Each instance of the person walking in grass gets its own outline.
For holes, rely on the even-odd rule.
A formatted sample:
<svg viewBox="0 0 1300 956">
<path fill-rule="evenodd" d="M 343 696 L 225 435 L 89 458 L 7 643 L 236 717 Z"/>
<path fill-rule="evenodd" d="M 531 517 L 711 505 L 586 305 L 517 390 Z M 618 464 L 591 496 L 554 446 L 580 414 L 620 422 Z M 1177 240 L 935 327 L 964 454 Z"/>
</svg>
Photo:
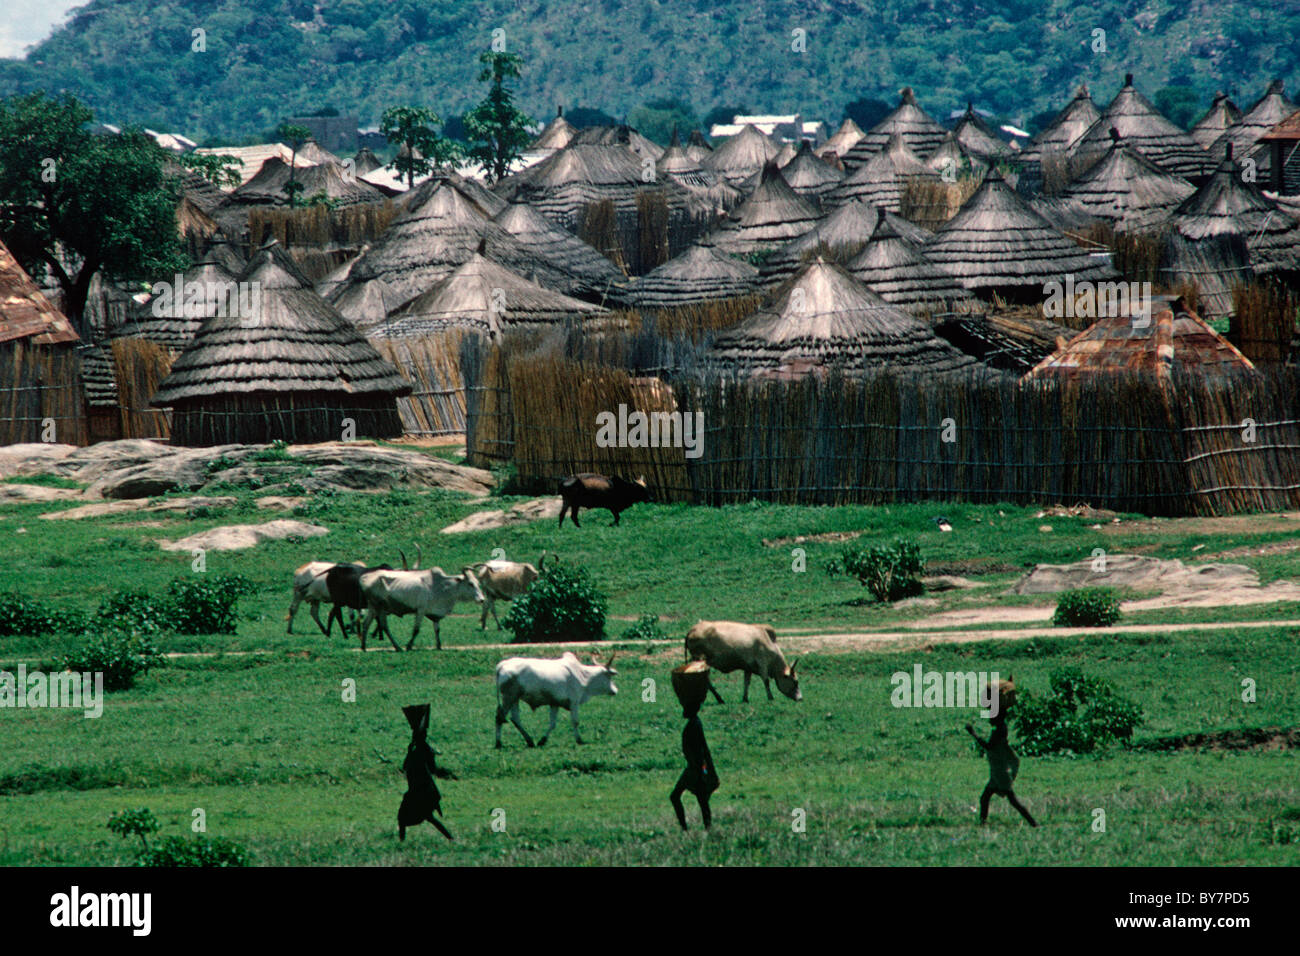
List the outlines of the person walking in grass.
<svg viewBox="0 0 1300 956">
<path fill-rule="evenodd" d="M 431 706 L 425 704 L 402 707 L 412 731 L 412 737 L 403 766 L 409 788 L 403 796 L 398 812 L 399 840 L 404 840 L 406 829 L 424 822 L 430 823 L 449 840 L 454 839 L 448 829 L 434 814 L 442 815 L 440 794 L 435 781 L 435 753 L 427 741 Z"/>
<path fill-rule="evenodd" d="M 980 798 L 980 824 L 986 823 L 991 799 L 995 794 L 1005 796 L 1012 807 L 1016 809 L 1033 828 L 1038 825 L 1029 811 L 1017 798 L 1013 790 L 1013 784 L 1019 770 L 1019 759 L 1009 744 L 1007 720 L 1008 711 L 1014 705 L 1016 693 L 1014 685 L 1011 681 L 999 681 L 997 689 L 997 711 L 990 719 L 993 730 L 988 742 L 981 738 L 969 722 L 964 727 L 979 745 L 988 759 L 989 767 L 989 780 Z"/>
<path fill-rule="evenodd" d="M 683 706 L 683 716 L 688 720 L 682 734 L 682 752 L 687 765 L 669 797 L 682 830 L 688 829 L 682 798 L 683 793 L 689 791 L 695 796 L 700 807 L 704 827 L 708 829 L 711 825 L 710 797 L 720 785 L 698 713 L 706 698 L 710 685 L 708 664 L 703 661 L 694 661 L 674 669 L 671 676 L 673 688 Z"/>
</svg>

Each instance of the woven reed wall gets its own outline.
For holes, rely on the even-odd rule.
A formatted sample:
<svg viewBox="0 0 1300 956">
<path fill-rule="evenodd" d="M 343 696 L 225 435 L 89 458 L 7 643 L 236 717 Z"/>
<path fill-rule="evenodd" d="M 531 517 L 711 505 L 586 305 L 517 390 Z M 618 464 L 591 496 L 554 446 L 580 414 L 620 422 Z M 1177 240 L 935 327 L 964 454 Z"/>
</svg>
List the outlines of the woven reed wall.
<svg viewBox="0 0 1300 956">
<path fill-rule="evenodd" d="M 49 436 L 45 426 L 52 420 L 54 441 L 84 446 L 88 440 L 84 395 L 81 386 L 80 361 L 74 349 L 64 346 L 34 346 L 20 339 L 0 344 L 0 444 L 40 442 Z"/>
<path fill-rule="evenodd" d="M 476 333 L 462 330 L 453 330 L 440 334 L 408 339 L 375 339 L 370 341 L 382 356 L 389 360 L 412 386 L 411 396 L 397 399 L 397 406 L 405 435 L 436 436 L 464 433 L 466 426 L 466 394 L 460 368 L 460 355 L 463 339 Z"/>
<path fill-rule="evenodd" d="M 481 466 L 513 460 L 522 485 L 551 492 L 561 477 L 583 471 L 647 476 L 657 499 L 719 505 L 750 500 L 829 505 L 920 500 L 1087 504 L 1163 516 L 1300 508 L 1300 371 L 1278 368 L 1253 376 L 1213 379 L 1183 375 L 1165 381 L 1137 376 L 1027 382 L 985 371 L 941 380 L 885 374 L 867 379 L 813 378 L 792 382 L 746 382 L 666 369 L 677 410 L 704 413 L 703 455 L 689 460 L 682 449 L 597 447 L 596 412 L 616 411 L 620 402 L 645 412 L 666 406 L 641 369 L 630 371 L 548 355 L 507 356 L 497 347 L 478 355 L 465 374 L 471 400 L 467 428 L 469 455 Z M 949 418 L 953 443 L 941 440 Z M 1247 441 L 1246 418 L 1255 423 Z"/>
<path fill-rule="evenodd" d="M 169 438 L 171 430 L 166 410 L 151 407 L 149 403 L 162 381 L 169 374 L 173 358 L 168 349 L 153 342 L 132 338 L 123 338 L 110 341 L 118 393 L 118 408 L 121 418 L 121 438 Z"/>
<path fill-rule="evenodd" d="M 343 438 L 344 418 L 354 421 L 356 439 L 399 437 L 403 432 L 395 398 L 386 396 L 356 395 L 344 397 L 334 393 L 296 393 L 229 394 L 175 407 L 172 411 L 172 441 L 179 445 L 198 447 L 240 443 L 257 444 L 274 442 L 303 443 L 337 441 Z"/>
</svg>

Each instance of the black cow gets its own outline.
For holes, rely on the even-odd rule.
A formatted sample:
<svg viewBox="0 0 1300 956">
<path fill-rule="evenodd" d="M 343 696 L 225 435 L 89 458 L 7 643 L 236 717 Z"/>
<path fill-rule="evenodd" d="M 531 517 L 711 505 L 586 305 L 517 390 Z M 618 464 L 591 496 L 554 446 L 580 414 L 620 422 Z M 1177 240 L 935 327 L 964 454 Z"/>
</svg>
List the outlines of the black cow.
<svg viewBox="0 0 1300 956">
<path fill-rule="evenodd" d="M 558 525 L 562 527 L 566 512 L 570 513 L 575 527 L 580 527 L 578 516 L 580 508 L 609 510 L 613 515 L 613 525 L 618 526 L 621 512 L 636 503 L 647 501 L 651 498 L 643 475 L 634 481 L 591 473 L 584 473 L 564 478 L 559 489 L 563 502 Z"/>
<path fill-rule="evenodd" d="M 368 567 L 358 564 L 337 564 L 326 572 L 326 587 L 333 605 L 326 623 L 326 637 L 331 633 L 333 623 L 337 618 L 345 639 L 347 636 L 341 610 L 346 607 L 358 612 L 366 609 L 366 602 L 361 592 L 360 583 L 361 576 L 371 571 L 380 570 L 391 570 L 391 565 L 385 564 L 375 567 Z"/>
</svg>

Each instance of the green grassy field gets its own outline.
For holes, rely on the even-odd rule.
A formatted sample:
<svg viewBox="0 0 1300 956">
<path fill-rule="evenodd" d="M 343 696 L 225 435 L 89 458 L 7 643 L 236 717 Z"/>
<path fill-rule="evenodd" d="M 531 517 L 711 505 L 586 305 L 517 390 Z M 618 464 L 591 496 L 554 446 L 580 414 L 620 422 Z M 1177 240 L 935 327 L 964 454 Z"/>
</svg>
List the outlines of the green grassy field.
<svg viewBox="0 0 1300 956">
<path fill-rule="evenodd" d="M 1300 763 L 1293 748 L 1112 750 L 1103 756 L 1024 758 L 1016 789 L 1043 825 L 1032 831 L 1001 801 L 982 831 L 973 811 L 987 768 L 962 729 L 972 711 L 892 708 L 889 675 L 909 669 L 1013 672 L 1018 685 L 1043 692 L 1050 671 L 1069 664 L 1109 679 L 1147 713 L 1134 741 L 1237 728 L 1300 726 L 1300 689 L 1294 629 L 1273 627 L 927 645 L 889 652 L 808 650 L 801 664 L 805 701 L 739 701 L 739 675 L 721 679 L 726 705 L 707 704 L 702 717 L 721 777 L 713 833 L 703 834 L 688 796 L 689 833 L 679 833 L 666 798 L 680 769 L 681 714 L 666 680 L 681 647 L 639 645 L 619 651 L 619 696 L 592 701 L 581 713 L 586 746 L 575 746 L 564 714 L 548 747 L 530 751 L 510 726 L 501 752 L 493 750 L 493 665 L 511 652 L 468 647 L 484 640 L 470 611 L 443 622 L 444 652 L 435 653 L 427 626 L 418 653 L 356 652 L 354 642 L 322 637 L 301 608 L 294 636 L 283 633 L 291 569 L 310 559 L 392 561 L 420 541 L 427 563 L 454 570 L 501 547 L 511 558 L 535 561 L 544 548 L 587 567 L 610 598 L 611 637 L 643 612 L 657 613 L 674 640 L 697 618 L 738 618 L 808 633 L 881 628 L 972 603 L 1027 603 L 1002 594 L 1020 566 L 1085 559 L 1094 548 L 1185 559 L 1248 546 L 1268 553 L 1239 558 L 1269 580 L 1300 576 L 1300 551 L 1285 550 L 1295 522 L 1267 515 L 1243 519 L 1156 521 L 1131 516 L 1095 531 L 1086 519 L 1039 516 L 1036 508 L 926 504 L 871 508 L 637 506 L 613 529 L 604 512 L 558 532 L 553 521 L 491 532 L 443 537 L 437 530 L 473 511 L 511 501 L 398 493 L 317 497 L 297 516 L 332 529 L 326 537 L 207 556 L 208 573 L 239 572 L 259 589 L 241 601 L 238 635 L 162 638 L 165 650 L 214 653 L 176 659 L 112 696 L 98 721 L 65 711 L 0 710 L 7 745 L 0 753 L 0 864 L 129 864 L 134 850 L 104 827 L 111 812 L 147 805 L 171 834 L 188 834 L 192 810 L 205 810 L 209 832 L 244 842 L 259 864 L 601 863 L 888 864 L 1293 864 L 1300 860 Z M 0 508 L 0 591 L 21 590 L 90 609 L 119 587 L 161 591 L 171 577 L 190 574 L 190 555 L 160 551 L 155 540 L 272 517 L 241 492 L 237 506 L 191 519 L 158 513 L 50 523 L 37 516 L 63 505 L 23 505 Z M 782 538 L 864 531 L 863 541 L 915 537 L 931 565 L 949 565 L 992 586 L 937 595 L 937 603 L 902 609 L 873 606 L 861 586 L 821 570 L 842 544 Z M 405 786 L 400 767 L 408 735 L 399 707 L 424 700 L 434 704 L 430 739 L 453 778 L 440 782 L 453 844 L 426 827 L 397 842 L 394 814 Z M 1168 621 L 1300 619 L 1300 606 L 1280 604 L 1230 609 L 1181 609 Z M 0 638 L 0 664 L 46 661 L 77 638 Z M 540 734 L 547 712 L 524 709 L 525 723 Z M 1259 687 L 1255 704 L 1239 699 L 1244 677 Z M 806 549 L 807 572 L 790 570 L 795 547 Z M 929 519 L 946 514 L 957 530 L 942 535 Z M 795 810 L 806 811 L 806 832 L 792 831 Z M 342 701 L 348 678 L 357 682 L 356 703 Z M 1106 832 L 1091 829 L 1097 808 L 1106 812 Z M 1158 625 L 1163 615 L 1145 612 L 1133 620 Z M 505 832 L 493 830 L 494 811 L 504 811 Z"/>
</svg>

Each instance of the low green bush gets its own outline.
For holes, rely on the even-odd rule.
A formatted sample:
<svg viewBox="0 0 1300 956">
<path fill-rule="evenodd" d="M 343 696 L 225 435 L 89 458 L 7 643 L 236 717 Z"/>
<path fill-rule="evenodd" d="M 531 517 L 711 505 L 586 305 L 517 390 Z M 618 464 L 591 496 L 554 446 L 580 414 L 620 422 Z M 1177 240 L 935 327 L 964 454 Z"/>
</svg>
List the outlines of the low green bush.
<svg viewBox="0 0 1300 956">
<path fill-rule="evenodd" d="M 38 636 L 67 633 L 77 633 L 83 630 L 87 623 L 85 615 L 77 609 L 62 608 L 13 592 L 0 595 L 0 636 Z"/>
<path fill-rule="evenodd" d="M 170 630 L 187 635 L 236 633 L 236 603 L 239 597 L 253 593 L 255 589 L 248 579 L 239 574 L 209 576 L 205 574 L 174 578 L 169 584 L 167 596 L 167 619 Z"/>
<path fill-rule="evenodd" d="M 606 596 L 597 589 L 585 568 L 562 564 L 546 570 L 525 594 L 513 602 L 502 627 L 514 631 L 514 643 L 599 640 L 603 637 L 607 606 Z"/>
<path fill-rule="evenodd" d="M 102 673 L 105 691 L 128 689 L 133 686 L 137 677 L 166 662 L 149 635 L 109 632 L 92 639 L 56 660 L 56 670 L 63 671 Z"/>
<path fill-rule="evenodd" d="M 160 825 L 152 813 L 148 808 L 141 807 L 133 810 L 124 810 L 111 815 L 107 824 L 108 829 L 124 838 L 133 835 L 140 837 L 144 850 L 148 849 L 148 836 L 160 830 Z"/>
<path fill-rule="evenodd" d="M 920 594 L 923 590 L 921 579 L 924 572 L 924 564 L 919 547 L 915 542 L 899 539 L 891 545 L 874 546 L 869 548 L 849 547 L 842 551 L 840 557 L 829 562 L 825 570 L 832 576 L 847 575 L 855 578 L 881 602 L 891 602 Z"/>
<path fill-rule="evenodd" d="M 1108 588 L 1086 588 L 1063 592 L 1060 596 L 1053 620 L 1055 626 L 1070 627 L 1107 627 L 1116 623 L 1121 616 L 1120 603 L 1114 591 Z"/>
<path fill-rule="evenodd" d="M 667 634 L 659 624 L 657 615 L 649 614 L 642 614 L 637 622 L 625 629 L 621 635 L 621 640 L 663 640 L 667 638 Z"/>
<path fill-rule="evenodd" d="M 1131 739 L 1133 730 L 1145 720 L 1140 706 L 1118 694 L 1113 685 L 1104 679 L 1086 675 L 1075 667 L 1054 670 L 1049 677 L 1051 692 L 1041 698 L 1022 688 L 1011 715 L 1016 724 L 1021 750 L 1031 756 L 1058 753 L 1087 754 L 1102 750 L 1117 741 L 1125 742 Z"/>
<path fill-rule="evenodd" d="M 170 835 L 144 851 L 140 856 L 140 865 L 148 867 L 246 867 L 252 864 L 250 855 L 244 846 L 227 838 L 199 836 L 187 838 Z"/>
</svg>

